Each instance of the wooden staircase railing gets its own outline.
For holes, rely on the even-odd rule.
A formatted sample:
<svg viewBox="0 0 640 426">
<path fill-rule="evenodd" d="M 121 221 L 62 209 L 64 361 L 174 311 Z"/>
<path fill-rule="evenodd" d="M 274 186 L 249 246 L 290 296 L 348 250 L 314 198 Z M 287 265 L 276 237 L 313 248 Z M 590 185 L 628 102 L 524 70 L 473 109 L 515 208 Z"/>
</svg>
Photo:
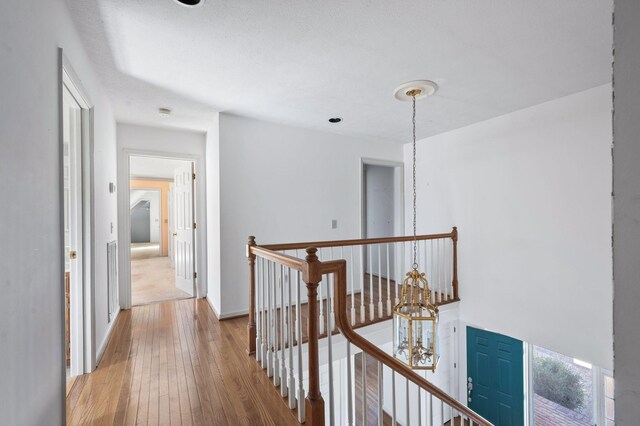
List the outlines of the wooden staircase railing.
<svg viewBox="0 0 640 426">
<path fill-rule="evenodd" d="M 383 375 L 390 373 L 393 384 L 391 409 L 393 425 L 400 419 L 396 419 L 395 376 L 405 377 L 407 392 L 410 383 L 417 388 L 419 415 L 429 424 L 442 424 L 458 417 L 478 425 L 491 425 L 486 420 L 358 334 L 353 329 L 391 318 L 391 299 L 397 303 L 397 289 L 404 270 L 402 250 L 414 237 L 401 237 L 285 244 L 259 246 L 250 236 L 247 247 L 250 273 L 250 310 L 248 326 L 248 354 L 254 354 L 283 397 L 287 399 L 289 408 L 297 413 L 298 422 L 314 425 L 367 424 L 368 389 L 366 382 L 366 374 L 362 374 L 361 394 L 357 396 L 352 354 L 362 350 L 362 359 L 371 358 L 378 364 L 377 389 L 377 423 L 383 425 L 384 409 Z M 421 260 L 425 263 L 435 302 L 442 304 L 458 301 L 457 253 L 458 232 L 455 227 L 451 233 L 419 236 Z M 333 339 L 346 350 L 346 374 L 334 374 Z M 322 363 L 328 371 L 328 383 L 321 384 L 321 356 L 326 360 Z M 339 409 L 338 399 L 347 401 L 348 408 Z M 405 413 L 408 422 L 410 409 L 408 392 Z M 361 404 L 360 417 L 356 418 L 356 400 Z M 326 403 L 321 390 L 323 384 L 329 397 Z M 321 337 L 327 339 L 320 348 Z M 375 288 L 377 283 L 377 316 Z M 308 382 L 305 395 L 305 375 Z M 304 249 L 305 258 L 299 257 Z M 302 325 L 306 320 L 305 334 Z"/>
</svg>

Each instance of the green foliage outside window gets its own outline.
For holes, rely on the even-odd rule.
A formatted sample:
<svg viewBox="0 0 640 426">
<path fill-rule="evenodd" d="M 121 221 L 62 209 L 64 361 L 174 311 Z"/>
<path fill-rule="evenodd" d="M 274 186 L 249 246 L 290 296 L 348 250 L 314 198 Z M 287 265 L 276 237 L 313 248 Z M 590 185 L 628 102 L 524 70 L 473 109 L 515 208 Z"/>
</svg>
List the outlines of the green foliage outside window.
<svg viewBox="0 0 640 426">
<path fill-rule="evenodd" d="M 535 393 L 547 399 L 572 410 L 578 410 L 582 408 L 585 402 L 585 396 L 580 375 L 565 363 L 554 358 L 548 357 L 536 357 L 533 363 L 533 380 Z"/>
</svg>

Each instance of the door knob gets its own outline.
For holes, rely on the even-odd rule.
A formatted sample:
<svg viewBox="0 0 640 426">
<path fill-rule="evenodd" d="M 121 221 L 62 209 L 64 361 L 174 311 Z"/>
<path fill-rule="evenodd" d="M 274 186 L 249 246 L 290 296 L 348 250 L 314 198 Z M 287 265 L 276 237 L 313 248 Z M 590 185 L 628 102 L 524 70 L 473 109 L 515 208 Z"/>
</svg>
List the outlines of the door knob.
<svg viewBox="0 0 640 426">
<path fill-rule="evenodd" d="M 73 250 L 71 250 L 68 255 L 70 260 L 71 258 L 72 260 L 77 258 L 77 251 Z"/>
<path fill-rule="evenodd" d="M 174 237 L 178 235 L 175 231 L 173 234 L 172 232 L 172 236 L 174 236 Z"/>
<path fill-rule="evenodd" d="M 471 393 L 473 388 L 472 378 L 470 377 L 468 377 L 467 389 L 468 391 L 468 402 L 470 402 L 472 401 L 471 397 Z"/>
</svg>

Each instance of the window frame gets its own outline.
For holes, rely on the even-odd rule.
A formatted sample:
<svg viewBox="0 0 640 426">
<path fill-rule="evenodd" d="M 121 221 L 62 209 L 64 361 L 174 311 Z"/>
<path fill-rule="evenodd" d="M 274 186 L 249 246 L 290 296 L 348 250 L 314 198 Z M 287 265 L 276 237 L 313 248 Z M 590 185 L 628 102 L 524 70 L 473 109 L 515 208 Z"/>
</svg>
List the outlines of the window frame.
<svg viewBox="0 0 640 426">
<path fill-rule="evenodd" d="M 610 377 L 613 381 L 613 373 L 607 369 L 592 365 L 591 371 L 592 375 L 592 408 L 593 412 L 594 426 L 606 426 L 606 411 L 605 406 L 607 398 L 605 388 L 605 377 Z M 524 367 L 525 375 L 524 379 L 525 387 L 525 426 L 535 426 L 533 375 L 533 367 L 534 349 L 535 345 L 525 342 L 524 353 Z"/>
</svg>

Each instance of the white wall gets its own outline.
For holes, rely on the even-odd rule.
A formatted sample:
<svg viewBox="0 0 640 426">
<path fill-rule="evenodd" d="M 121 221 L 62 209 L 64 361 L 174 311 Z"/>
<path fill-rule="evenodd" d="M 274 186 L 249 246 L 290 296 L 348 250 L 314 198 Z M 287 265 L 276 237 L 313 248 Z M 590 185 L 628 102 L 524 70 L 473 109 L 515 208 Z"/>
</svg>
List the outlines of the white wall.
<svg viewBox="0 0 640 426">
<path fill-rule="evenodd" d="M 638 139 L 640 132 L 640 87 L 638 83 L 640 76 L 640 27 L 637 22 L 640 17 L 640 2 L 633 0 L 615 0 L 615 26 L 614 37 L 615 51 L 614 72 L 615 112 L 613 118 L 614 141 L 613 156 L 614 197 L 613 218 L 613 272 L 615 280 L 614 329 L 615 341 L 615 363 L 614 367 L 616 424 L 622 426 L 637 425 L 640 414 L 640 312 L 638 306 L 640 299 L 640 146 Z"/>
<path fill-rule="evenodd" d="M 259 244 L 359 237 L 360 233 L 360 173 L 361 157 L 401 161 L 402 149 L 399 145 L 286 126 L 224 114 L 220 114 L 219 144 L 221 217 L 221 310 L 216 312 L 223 317 L 246 312 L 248 308 L 248 270 L 245 247 L 248 235 L 255 235 Z M 331 229 L 331 219 L 338 219 L 338 229 Z"/>
<path fill-rule="evenodd" d="M 460 312 L 462 320 L 610 369 L 612 364 L 611 141 L 611 87 L 606 85 L 423 140 L 418 143 L 418 233 L 445 232 L 455 225 L 459 227 L 459 252 Z M 411 159 L 410 145 L 405 145 L 405 162 Z M 410 189 L 411 176 L 406 172 L 405 188 Z"/>
<path fill-rule="evenodd" d="M 111 109 L 81 45 L 64 1 L 7 0 L 0 2 L 0 99 L 0 144 L 2 148 L 1 185 L 0 194 L 6 205 L 0 212 L 1 223 L 0 266 L 3 272 L 0 282 L 0 360 L 3 370 L 0 386 L 0 418 L 3 424 L 22 425 L 48 424 L 59 425 L 64 423 L 65 399 L 64 337 L 63 246 L 61 227 L 61 157 L 59 137 L 59 71 L 58 48 L 63 47 L 66 56 L 81 80 L 95 108 L 95 158 L 100 159 L 94 164 L 95 234 L 95 254 L 96 338 L 98 345 L 107 331 L 106 242 L 116 237 L 111 232 L 110 223 L 116 224 L 116 199 L 108 191 L 108 181 L 115 181 L 115 126 Z"/>
<path fill-rule="evenodd" d="M 122 189 L 119 193 L 118 199 L 119 209 L 118 213 L 120 221 L 124 224 L 129 211 L 129 206 L 125 200 L 126 190 L 129 184 L 129 177 L 126 172 L 127 154 L 137 154 L 152 153 L 156 155 L 180 155 L 185 159 L 194 161 L 196 174 L 195 188 L 196 194 L 196 245 L 197 249 L 196 270 L 198 274 L 197 285 L 198 298 L 206 296 L 207 276 L 207 238 L 206 194 L 205 145 L 205 133 L 151 127 L 129 124 L 117 123 L 118 178 L 118 187 Z M 123 288 L 125 282 L 130 282 L 130 266 L 125 258 L 125 252 L 121 250 L 119 257 L 120 265 L 119 269 L 120 297 L 121 305 L 125 307 L 130 306 L 129 296 Z M 130 238 L 122 225 L 119 234 L 120 245 L 125 248 Z"/>
<path fill-rule="evenodd" d="M 152 190 L 132 189 L 130 192 L 130 209 L 141 201 L 149 201 L 149 224 L 148 224 L 150 240 L 151 243 L 159 243 L 161 238 L 161 190 Z M 132 234 L 135 234 L 134 226 L 132 224 Z M 135 199 L 135 204 L 131 201 Z"/>
</svg>

